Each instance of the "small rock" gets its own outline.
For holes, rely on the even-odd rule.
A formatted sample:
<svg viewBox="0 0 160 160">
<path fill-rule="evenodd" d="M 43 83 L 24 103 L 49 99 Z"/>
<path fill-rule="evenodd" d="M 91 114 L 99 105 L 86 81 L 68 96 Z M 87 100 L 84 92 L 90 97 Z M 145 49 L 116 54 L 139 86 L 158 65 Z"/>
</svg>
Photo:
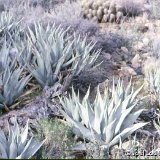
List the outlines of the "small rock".
<svg viewBox="0 0 160 160">
<path fill-rule="evenodd" d="M 137 74 L 137 76 L 135 77 L 143 75 L 142 74 L 142 67 L 139 67 L 135 69 L 135 70 Z"/>
<path fill-rule="evenodd" d="M 151 58 L 152 54 L 151 52 L 147 52 L 147 53 L 142 54 L 142 58 L 146 60 L 146 59 Z"/>
<path fill-rule="evenodd" d="M 128 53 L 129 52 L 127 48 L 125 47 L 121 47 L 121 49 L 124 53 Z"/>
<path fill-rule="evenodd" d="M 109 80 L 107 78 L 104 82 L 100 83 L 99 83 L 98 87 L 99 85 L 99 90 L 103 92 L 105 88 L 106 89 L 109 85 Z"/>
<path fill-rule="evenodd" d="M 129 76 L 133 76 L 137 75 L 137 74 L 134 69 L 128 66 L 122 66 L 120 70 L 120 75 L 122 76 L 126 75 Z"/>
<path fill-rule="evenodd" d="M 122 59 L 123 60 L 127 62 L 130 58 L 129 54 L 123 54 L 121 55 Z"/>
<path fill-rule="evenodd" d="M 145 38 L 142 40 L 144 44 L 145 45 L 147 46 L 149 44 L 150 40 L 147 38 Z"/>
<path fill-rule="evenodd" d="M 110 60 L 112 57 L 112 55 L 108 53 L 105 53 L 104 56 L 107 60 Z"/>
<path fill-rule="evenodd" d="M 113 52 L 112 56 L 114 60 L 114 61 L 121 62 L 123 59 L 123 55 L 120 54 L 120 52 Z"/>
<path fill-rule="evenodd" d="M 149 27 L 147 26 L 142 26 L 138 27 L 137 31 L 144 33 L 148 31 L 149 29 Z"/>
<path fill-rule="evenodd" d="M 142 17 L 138 16 L 136 17 L 135 18 L 135 22 L 139 22 L 139 24 L 143 22 L 143 21 Z"/>
<path fill-rule="evenodd" d="M 146 28 L 147 26 L 149 30 L 154 31 L 155 27 L 154 23 L 150 22 L 149 22 L 145 24 Z"/>
<path fill-rule="evenodd" d="M 127 65 L 126 61 L 122 61 L 121 64 L 125 66 L 126 65 Z"/>
<path fill-rule="evenodd" d="M 133 68 L 137 68 L 141 66 L 141 62 L 142 62 L 141 58 L 139 54 L 136 54 L 132 60 L 132 62 L 131 60 L 132 66 Z"/>
<path fill-rule="evenodd" d="M 135 142 L 134 140 L 130 140 L 130 141 L 123 142 L 122 147 L 122 148 L 126 150 L 131 149 L 132 149 L 132 144 L 135 143 L 134 145 L 136 146 L 140 146 L 140 144 L 142 147 L 142 144 L 141 144 L 137 141 Z"/>
<path fill-rule="evenodd" d="M 12 126 L 15 122 L 15 117 L 10 117 L 9 122 Z"/>
<path fill-rule="evenodd" d="M 144 43 L 143 42 L 139 42 L 135 45 L 134 46 L 135 50 L 140 51 L 143 49 L 144 45 Z"/>
</svg>

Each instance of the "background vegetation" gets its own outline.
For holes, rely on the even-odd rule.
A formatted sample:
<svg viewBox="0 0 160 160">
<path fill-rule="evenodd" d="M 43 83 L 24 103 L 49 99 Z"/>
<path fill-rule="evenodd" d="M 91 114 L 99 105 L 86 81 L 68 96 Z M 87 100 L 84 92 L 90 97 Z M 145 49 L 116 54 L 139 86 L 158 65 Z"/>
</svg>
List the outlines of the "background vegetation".
<svg viewBox="0 0 160 160">
<path fill-rule="evenodd" d="M 69 159 L 81 158 L 104 159 L 124 159 L 128 158 L 145 159 L 159 159 L 160 119 L 159 109 L 160 107 L 160 76 L 159 57 L 160 42 L 159 38 L 160 28 L 160 11 L 158 7 L 160 1 L 154 0 L 98 0 L 96 1 L 90 0 L 0 0 L 0 129 L 0 158 L 14 158 L 27 159 L 31 158 L 40 159 Z"/>
</svg>

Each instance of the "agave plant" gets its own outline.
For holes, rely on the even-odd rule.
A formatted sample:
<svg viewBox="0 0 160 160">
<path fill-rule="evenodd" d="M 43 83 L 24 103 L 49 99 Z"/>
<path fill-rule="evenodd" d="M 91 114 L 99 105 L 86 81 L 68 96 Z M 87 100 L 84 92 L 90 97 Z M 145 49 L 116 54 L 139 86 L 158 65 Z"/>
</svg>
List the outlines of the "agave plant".
<svg viewBox="0 0 160 160">
<path fill-rule="evenodd" d="M 4 41 L 0 54 L 0 73 L 4 70 L 7 65 L 9 65 L 9 64 L 11 61 L 9 53 L 9 50 L 6 45 L 6 41 Z"/>
<path fill-rule="evenodd" d="M 32 157 L 40 148 L 43 145 L 44 141 L 42 142 L 37 142 L 37 141 L 33 139 L 33 135 L 29 140 L 28 137 L 28 131 L 29 127 L 28 122 L 30 121 L 27 121 L 27 123 L 23 130 L 20 130 L 20 128 L 18 124 L 16 118 L 13 126 L 9 126 L 9 130 L 8 137 L 6 137 L 3 131 L 0 131 L 0 158 L 7 159 L 28 159 Z"/>
<path fill-rule="evenodd" d="M 16 30 L 12 36 L 9 32 L 8 34 L 9 34 L 8 40 L 11 44 L 12 47 L 10 51 L 10 55 L 13 57 L 16 57 L 19 64 L 19 65 L 24 66 L 29 63 L 31 62 L 32 58 L 32 56 L 31 51 L 32 47 L 31 43 L 27 40 L 27 35 L 23 32 L 25 31 Z"/>
<path fill-rule="evenodd" d="M 74 33 L 74 39 L 73 48 L 77 57 L 77 60 L 74 62 L 78 63 L 74 66 L 76 66 L 74 70 L 75 70 L 75 74 L 77 75 L 81 73 L 84 69 L 84 68 L 88 68 L 92 67 L 98 56 L 100 52 L 100 50 L 96 51 L 93 50 L 94 47 L 96 43 L 90 42 L 91 43 L 87 43 L 87 36 L 84 38 L 83 39 L 79 36 L 77 37 Z M 93 54 L 90 54 L 91 53 Z"/>
<path fill-rule="evenodd" d="M 15 63 L 18 56 L 18 50 L 14 48 L 13 49 L 9 49 L 11 48 L 11 43 L 10 43 L 6 40 L 6 36 L 4 39 L 3 45 L 2 43 L 2 47 L 0 51 L 0 73 L 5 70 L 6 66 L 10 66 L 10 68 L 14 69 L 16 67 L 16 63 Z"/>
<path fill-rule="evenodd" d="M 142 86 L 134 92 L 130 82 L 126 89 L 123 85 L 122 81 L 119 80 L 116 88 L 113 82 L 112 94 L 109 97 L 109 92 L 106 88 L 104 95 L 101 95 L 99 89 L 97 91 L 97 95 L 93 103 L 90 102 L 89 97 L 89 89 L 82 101 L 80 101 L 79 95 L 76 95 L 72 88 L 72 96 L 61 98 L 60 97 L 60 101 L 64 109 L 65 110 L 61 110 L 61 111 L 65 117 L 73 126 L 73 130 L 77 135 L 87 139 L 94 143 L 99 143 L 103 148 L 108 148 L 118 143 L 120 139 L 124 140 L 125 138 L 136 130 L 145 125 L 147 123 L 139 123 L 133 124 L 144 109 L 141 109 L 137 111 L 133 111 L 138 102 L 135 98 L 142 88 Z"/>
<path fill-rule="evenodd" d="M 0 87 L 1 85 L 0 92 L 0 107 L 3 108 L 7 107 L 7 108 L 11 106 L 17 99 L 22 93 L 25 87 L 29 81 L 31 76 L 30 75 L 26 76 L 24 73 L 22 76 L 23 70 L 25 68 L 19 67 L 13 68 L 12 65 L 6 65 L 5 69 L 0 73 Z"/>
<path fill-rule="evenodd" d="M 160 71 L 159 66 L 160 68 L 160 63 L 159 59 L 152 58 L 154 59 L 150 59 L 149 61 L 146 61 L 144 68 L 145 78 L 147 82 L 149 90 L 155 97 L 156 99 L 156 101 L 158 101 L 160 105 Z"/>
<path fill-rule="evenodd" d="M 8 31 L 7 32 L 11 31 L 11 30 L 16 28 L 21 21 L 22 20 L 17 19 L 17 21 L 14 16 L 9 12 L 2 12 L 0 15 L 0 33 L 4 31 Z"/>
<path fill-rule="evenodd" d="M 43 88 L 44 87 L 48 85 L 50 86 L 54 84 L 62 74 L 61 75 L 61 71 L 70 71 L 70 74 L 74 76 L 78 74 L 86 67 L 92 66 L 98 56 L 100 52 L 101 51 L 96 51 L 91 56 L 91 52 L 94 46 L 92 42 L 88 44 L 87 45 L 86 39 L 82 40 L 81 41 L 80 37 L 76 39 L 76 37 L 70 36 L 67 33 L 68 29 L 64 30 L 61 26 L 55 27 L 57 26 L 53 25 L 52 26 L 48 24 L 46 28 L 44 27 L 40 24 L 35 24 L 34 29 L 35 27 L 35 29 L 34 33 L 29 27 L 29 31 L 28 38 L 34 47 L 33 49 L 33 53 L 35 58 L 36 59 L 34 63 L 31 63 L 28 67 L 32 74 L 40 84 Z"/>
</svg>

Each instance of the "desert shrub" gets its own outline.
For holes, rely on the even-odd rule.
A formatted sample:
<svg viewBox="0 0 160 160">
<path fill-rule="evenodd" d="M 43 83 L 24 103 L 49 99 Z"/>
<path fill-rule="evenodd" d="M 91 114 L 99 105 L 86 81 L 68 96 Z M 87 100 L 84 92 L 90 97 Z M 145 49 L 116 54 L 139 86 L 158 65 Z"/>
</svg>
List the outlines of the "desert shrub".
<svg viewBox="0 0 160 160">
<path fill-rule="evenodd" d="M 118 33 L 105 32 L 103 33 L 101 32 L 99 27 L 97 23 L 95 22 L 80 18 L 76 19 L 70 19 L 66 21 L 62 19 L 61 20 L 55 19 L 53 19 L 53 21 L 56 25 L 56 26 L 60 25 L 64 28 L 70 27 L 68 32 L 70 33 L 68 34 L 73 34 L 74 31 L 78 36 L 79 34 L 83 37 L 85 37 L 87 34 L 87 39 L 88 43 L 90 41 L 96 42 L 95 46 L 94 47 L 95 50 L 100 49 L 105 52 L 111 52 L 115 51 L 115 48 L 120 48 L 123 46 L 124 46 L 129 43 L 129 37 Z"/>
<path fill-rule="evenodd" d="M 48 20 L 50 23 L 55 23 L 57 27 L 59 25 L 60 25 L 64 28 L 66 28 L 70 27 L 69 32 L 71 34 L 73 34 L 74 31 L 78 36 L 79 34 L 83 37 L 87 36 L 88 41 L 92 41 L 96 42 L 95 46 L 93 47 L 96 49 L 100 49 L 101 47 L 103 51 L 108 52 L 113 52 L 114 49 L 123 46 L 125 42 L 126 43 L 128 42 L 128 38 L 121 35 L 117 33 L 101 33 L 101 32 L 100 28 L 96 22 L 89 20 L 83 18 L 82 11 L 80 3 L 75 2 L 71 3 L 69 2 L 65 2 L 67 3 L 62 4 L 62 6 L 57 6 L 57 9 L 52 13 L 52 17 Z"/>
<path fill-rule="evenodd" d="M 53 10 L 51 20 L 49 20 L 50 22 L 53 21 L 56 25 L 60 25 L 60 23 L 63 28 L 67 28 L 70 27 L 70 34 L 73 34 L 73 32 L 76 32 L 82 36 L 86 36 L 86 35 L 90 36 L 94 36 L 97 32 L 99 29 L 97 23 L 83 19 L 81 8 L 81 7 L 80 3 L 76 2 L 69 3 L 71 2 L 67 1 L 65 3 L 59 6 L 58 6 Z"/>
<path fill-rule="evenodd" d="M 150 13 L 150 17 L 156 19 L 160 19 L 160 11 L 159 7 L 160 5 L 160 1 L 158 0 L 151 0 L 153 1 L 149 1 L 149 5 L 150 5 L 148 9 Z"/>
<path fill-rule="evenodd" d="M 72 2 L 72 0 L 42 0 L 39 2 L 42 7 L 46 10 L 50 12 L 53 8 L 55 10 L 56 7 L 61 6 L 68 4 Z M 64 9 L 63 7 L 62 9 Z"/>
<path fill-rule="evenodd" d="M 144 2 L 146 1 L 142 0 L 133 0 L 135 1 L 131 0 L 115 0 L 118 5 L 119 3 L 122 7 L 124 11 L 124 14 L 127 16 L 136 16 L 140 14 L 144 9 Z"/>
<path fill-rule="evenodd" d="M 6 12 L 2 13 L 4 12 L 1 13 L 2 18 L 8 20 L 9 23 L 10 21 L 15 23 L 19 20 L 21 20 L 19 24 L 18 25 L 19 28 L 26 28 L 29 24 L 34 22 L 36 21 L 40 21 L 45 15 L 45 11 L 42 7 L 41 5 L 37 5 L 35 8 L 34 5 L 30 5 L 31 2 L 34 3 L 34 0 L 1 0 L 0 3 L 0 4 L 2 3 L 3 4 L 5 9 L 3 10 Z M 1 23 L 3 24 L 2 21 Z M 1 8 L 1 4 L 0 6 Z M 10 16 L 10 20 L 9 18 Z M 6 19 L 7 18 L 9 19 Z"/>
<path fill-rule="evenodd" d="M 121 34 L 107 33 L 101 33 L 100 29 L 97 23 L 92 21 L 87 20 L 82 17 L 80 4 L 78 2 L 74 2 L 70 3 L 71 2 L 67 1 L 61 5 L 57 5 L 54 9 L 51 10 L 51 14 L 47 15 L 45 14 L 43 9 L 37 6 L 36 8 L 30 7 L 24 5 L 18 9 L 13 9 L 13 12 L 17 11 L 16 12 L 16 16 L 23 16 L 23 23 L 21 23 L 21 25 L 24 29 L 28 25 L 32 28 L 31 30 L 35 31 L 33 22 L 39 22 L 43 24 L 43 26 L 47 26 L 49 22 L 50 25 L 54 24 L 58 27 L 60 24 L 62 28 L 66 29 L 69 27 L 68 33 L 72 35 L 74 34 L 74 31 L 79 37 L 79 33 L 83 39 L 87 34 L 87 40 L 88 42 L 92 41 L 97 42 L 94 46 L 96 50 L 102 48 L 104 51 L 109 52 L 113 52 L 113 50 L 117 47 L 121 47 L 127 40 L 127 38 L 120 35 Z M 27 30 L 24 31 L 27 32 Z"/>
<path fill-rule="evenodd" d="M 107 52 L 111 53 L 115 51 L 115 48 L 121 48 L 123 46 L 128 46 L 129 42 L 130 44 L 129 39 L 129 37 L 121 35 L 122 34 L 116 33 L 109 33 L 111 32 L 106 33 L 102 33 L 98 32 L 100 33 L 90 38 L 92 39 L 92 40 L 97 42 L 95 46 L 95 49 L 102 48 L 102 52 L 103 51 L 107 53 L 109 53 Z"/>
<path fill-rule="evenodd" d="M 94 36 L 99 32 L 99 28 L 97 24 L 97 23 L 87 20 L 86 20 L 82 18 L 78 18 L 76 19 L 71 19 L 65 20 L 61 19 L 57 20 L 59 19 L 53 19 L 53 20 L 56 25 L 56 26 L 60 25 L 64 28 L 66 28 L 70 27 L 69 32 L 71 34 L 73 34 L 73 32 L 76 32 L 78 36 L 79 33 L 82 37 L 85 37 L 87 34 L 88 38 Z"/>
<path fill-rule="evenodd" d="M 53 159 L 62 158 L 66 158 L 71 153 L 70 149 L 75 143 L 74 137 L 70 127 L 60 121 L 61 120 L 55 119 L 52 120 L 46 119 L 39 121 L 39 125 L 37 128 L 37 137 L 39 140 L 43 140 L 45 138 L 46 140 L 41 150 L 37 153 L 38 158 Z"/>
<path fill-rule="evenodd" d="M 40 6 L 35 7 L 35 8 L 31 6 L 27 5 L 29 4 L 27 3 L 22 4 L 24 3 L 21 4 L 17 6 L 14 6 L 9 9 L 10 11 L 14 16 L 14 17 L 22 19 L 21 24 L 18 26 L 23 29 L 27 29 L 28 25 L 33 24 L 35 22 L 39 22 L 45 17 L 45 13 L 44 9 Z"/>
<path fill-rule="evenodd" d="M 66 21 L 70 19 L 76 19 L 82 17 L 82 13 L 81 6 L 78 0 L 78 2 L 72 2 L 67 0 L 67 2 L 66 0 L 63 4 L 55 6 L 51 13 L 53 18 L 60 19 L 62 19 Z"/>
</svg>

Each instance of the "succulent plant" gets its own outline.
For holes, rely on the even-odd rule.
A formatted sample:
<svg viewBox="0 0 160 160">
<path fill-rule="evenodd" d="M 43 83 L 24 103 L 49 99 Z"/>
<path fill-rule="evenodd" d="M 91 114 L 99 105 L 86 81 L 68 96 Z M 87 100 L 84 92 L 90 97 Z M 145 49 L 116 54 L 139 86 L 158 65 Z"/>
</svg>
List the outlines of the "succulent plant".
<svg viewBox="0 0 160 160">
<path fill-rule="evenodd" d="M 24 66 L 24 65 L 29 63 L 33 60 L 32 57 L 33 57 L 32 54 L 31 49 L 32 51 L 32 45 L 29 40 L 28 42 L 27 36 L 28 35 L 19 29 L 18 28 L 15 32 L 14 30 L 14 34 L 11 35 L 9 32 L 8 35 L 9 33 L 8 42 L 12 44 L 10 45 L 13 46 L 9 48 L 11 48 L 9 52 L 9 53 L 12 58 L 12 59 L 16 57 L 19 64 L 19 65 Z"/>
<path fill-rule="evenodd" d="M 23 69 L 25 68 L 16 66 L 17 62 L 15 57 L 12 61 L 11 58 L 9 56 L 9 51 L 6 47 L 5 45 L 4 45 L 0 53 L 2 55 L 0 58 L 1 65 L 2 67 L 0 71 L 0 108 L 10 107 L 17 99 L 22 93 L 25 87 L 30 79 L 31 76 L 30 75 L 26 76 L 27 75 L 23 74 Z"/>
<path fill-rule="evenodd" d="M 12 12 L 2 12 L 0 15 L 0 33 L 1 33 L 5 31 L 6 33 L 6 31 L 9 32 L 13 29 L 15 29 L 21 21 L 22 20 L 17 19 L 16 21 L 14 17 L 11 13 Z"/>
<path fill-rule="evenodd" d="M 90 1 L 83 0 L 82 3 L 82 8 L 83 14 L 85 18 L 91 19 L 95 21 L 104 22 L 102 23 L 109 22 L 117 22 L 119 23 L 123 17 L 123 10 L 121 9 L 122 7 L 115 2 L 109 1 L 110 0 L 105 1 L 101 0 L 97 1 L 89 0 Z M 121 16 L 117 17 L 117 12 L 122 12 Z"/>
<path fill-rule="evenodd" d="M 29 130 L 28 122 L 30 121 L 27 121 L 27 123 L 25 127 L 24 126 L 23 131 L 21 130 L 20 129 L 18 124 L 16 118 L 14 120 L 14 124 L 13 126 L 9 126 L 9 130 L 8 137 L 6 137 L 3 131 L 0 131 L 0 158 L 7 159 L 28 159 L 32 157 L 40 148 L 43 145 L 44 141 L 42 142 L 37 142 L 37 141 L 32 138 L 34 137 L 31 137 L 28 141 L 28 128 Z"/>
<path fill-rule="evenodd" d="M 10 65 L 8 64 L 12 61 L 11 60 L 9 53 L 9 50 L 6 45 L 6 40 L 5 40 L 2 46 L 0 53 L 0 73 L 4 70 L 7 65 Z"/>
<path fill-rule="evenodd" d="M 89 100 L 89 89 L 82 101 L 80 101 L 79 94 L 77 96 L 72 88 L 72 95 L 68 97 L 60 98 L 60 101 L 64 109 L 65 110 L 61 110 L 67 121 L 71 123 L 73 127 L 73 131 L 80 137 L 85 138 L 94 143 L 98 143 L 101 147 L 108 148 L 118 143 L 120 139 L 124 140 L 125 138 L 136 130 L 147 124 L 145 123 L 138 123 L 134 124 L 136 120 L 143 110 L 143 108 L 137 111 L 133 111 L 138 102 L 135 98 L 142 88 L 142 87 L 135 91 L 134 92 L 131 86 L 131 81 L 127 87 L 124 87 L 122 81 L 119 80 L 116 88 L 113 82 L 112 92 L 111 90 L 111 97 L 106 89 L 103 97 L 100 93 L 99 88 L 97 91 L 97 95 L 93 103 Z"/>
<path fill-rule="evenodd" d="M 13 56 L 10 51 L 6 44 L 6 40 L 5 40 L 1 50 L 0 53 L 0 108 L 10 107 L 17 99 L 23 91 L 23 90 L 27 84 L 30 78 L 30 75 L 26 76 L 27 75 L 23 74 L 24 67 L 18 66 L 16 56 Z"/>
<path fill-rule="evenodd" d="M 28 36 L 34 47 L 33 50 L 33 54 L 35 58 L 35 62 L 27 66 L 32 74 L 36 79 L 42 87 L 44 87 L 48 85 L 50 86 L 54 84 L 54 83 L 58 81 L 58 77 L 61 75 L 61 71 L 69 71 L 72 76 L 76 75 L 80 73 L 85 67 L 92 66 L 98 56 L 100 52 L 101 51 L 95 51 L 97 52 L 92 51 L 94 46 L 93 42 L 88 43 L 86 42 L 86 38 L 82 40 L 81 41 L 81 37 L 71 36 L 67 34 L 68 29 L 64 30 L 61 26 L 56 27 L 55 25 L 52 26 L 48 25 L 45 29 L 42 25 L 38 24 L 35 24 L 35 34 L 29 27 L 29 34 Z M 93 52 L 93 54 L 90 53 Z"/>
<path fill-rule="evenodd" d="M 120 23 L 121 20 L 123 19 L 124 15 L 127 16 L 131 16 L 139 14 L 143 9 L 143 2 L 137 2 L 130 0 L 100 0 L 96 1 L 92 0 L 82 0 L 82 2 L 81 4 L 84 17 L 84 18 L 91 19 L 96 21 L 98 18 L 98 22 L 106 23 L 107 22 L 111 22 L 111 23 L 115 22 Z M 97 19 L 95 18 L 96 16 L 97 18 Z M 96 10 L 96 15 L 95 13 Z M 107 17 L 109 18 L 104 18 Z"/>
<path fill-rule="evenodd" d="M 155 95 L 156 101 L 158 101 L 160 105 L 160 68 L 159 70 L 160 64 L 159 66 L 160 62 L 159 59 L 152 58 L 154 59 L 149 59 L 149 60 L 145 62 L 144 68 L 145 78 L 147 82 L 149 91 L 154 95 Z"/>
<path fill-rule="evenodd" d="M 93 66 L 101 51 L 101 49 L 95 51 L 94 48 L 94 47 L 96 43 L 93 43 L 92 40 L 89 44 L 87 41 L 87 36 L 82 39 L 80 35 L 78 36 L 77 37 L 75 33 L 74 35 L 73 46 L 73 50 L 75 53 L 76 60 L 73 63 L 73 68 L 72 66 L 73 70 L 75 76 L 76 74 L 76 76 L 80 74 L 85 68 L 89 68 Z"/>
</svg>

